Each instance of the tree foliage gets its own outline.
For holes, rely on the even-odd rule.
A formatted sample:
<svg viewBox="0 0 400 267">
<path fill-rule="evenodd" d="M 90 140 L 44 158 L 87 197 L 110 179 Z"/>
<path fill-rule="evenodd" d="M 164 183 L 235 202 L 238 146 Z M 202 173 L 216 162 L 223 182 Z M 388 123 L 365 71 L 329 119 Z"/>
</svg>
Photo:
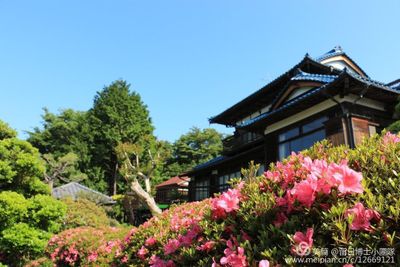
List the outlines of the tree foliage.
<svg viewBox="0 0 400 267">
<path fill-rule="evenodd" d="M 50 188 L 53 188 L 53 185 L 59 185 L 61 181 L 66 183 L 74 181 L 77 182 L 85 180 L 87 177 L 87 175 L 79 171 L 77 167 L 78 163 L 78 158 L 76 154 L 69 152 L 69 153 L 58 158 L 54 158 L 53 154 L 45 154 L 41 157 L 46 161 L 46 171 L 44 175 L 44 179 L 47 184 L 49 184 Z"/>
<path fill-rule="evenodd" d="M 95 148 L 93 141 L 93 135 L 89 126 L 86 112 L 75 111 L 71 109 L 67 109 L 63 110 L 58 114 L 51 113 L 45 108 L 42 116 L 43 122 L 41 128 L 37 127 L 32 132 L 28 132 L 29 136 L 28 140 L 33 146 L 37 147 L 42 155 L 44 155 L 44 159 L 50 161 L 46 163 L 47 174 L 51 174 L 68 160 L 75 169 L 63 174 L 70 178 L 71 174 L 75 179 L 78 175 L 80 179 L 86 176 L 90 179 L 85 179 L 83 183 L 93 188 L 104 192 L 107 188 L 107 184 L 105 180 L 104 173 L 101 166 L 92 165 L 92 152 Z"/>
<path fill-rule="evenodd" d="M 142 101 L 138 93 L 130 91 L 130 86 L 126 81 L 118 80 L 106 87 L 95 96 L 93 107 L 88 112 L 91 131 L 93 134 L 93 140 L 96 145 L 96 149 L 92 151 L 94 164 L 102 166 L 106 177 L 108 177 L 110 193 L 114 194 L 125 190 L 125 182 L 121 180 L 118 181 L 118 161 L 115 149 L 119 143 L 131 143 L 144 148 L 142 149 L 150 149 L 153 145 L 155 141 L 153 134 L 153 126 L 146 106 Z"/>
<path fill-rule="evenodd" d="M 222 148 L 222 140 L 224 135 L 211 128 L 206 128 L 202 130 L 194 126 L 188 133 L 184 134 L 176 141 L 172 145 L 171 157 L 165 162 L 164 173 L 170 177 L 175 176 L 196 166 L 220 155 Z"/>
<path fill-rule="evenodd" d="M 65 206 L 60 201 L 56 200 L 49 195 L 49 187 L 41 181 L 45 169 L 41 160 L 37 149 L 32 147 L 31 143 L 17 139 L 14 131 L 0 121 L 1 132 L 2 140 L 0 140 L 0 261 L 11 266 L 17 266 L 25 260 L 38 255 L 42 252 L 51 234 L 57 232 L 60 228 L 63 217 L 65 213 Z"/>
<path fill-rule="evenodd" d="M 44 167 L 41 161 L 37 149 L 27 142 L 13 137 L 0 140 L 0 190 L 6 190 L 15 191 L 27 196 L 29 196 L 40 193 L 46 194 L 50 191 L 47 186 L 41 182 L 44 170 Z"/>
</svg>

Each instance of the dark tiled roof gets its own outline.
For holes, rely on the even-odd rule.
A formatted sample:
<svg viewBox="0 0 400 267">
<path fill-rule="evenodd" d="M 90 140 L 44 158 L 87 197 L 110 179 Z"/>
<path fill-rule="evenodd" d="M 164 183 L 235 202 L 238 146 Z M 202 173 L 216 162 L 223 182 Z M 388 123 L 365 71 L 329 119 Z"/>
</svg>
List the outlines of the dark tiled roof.
<svg viewBox="0 0 400 267">
<path fill-rule="evenodd" d="M 329 82 L 319 87 L 309 91 L 287 102 L 283 105 L 278 108 L 267 113 L 262 114 L 256 117 L 241 124 L 238 128 L 243 128 L 270 116 L 273 114 L 278 113 L 284 110 L 298 102 L 299 102 L 319 92 L 335 81 L 342 76 L 348 75 L 359 81 L 364 83 L 368 85 L 372 85 L 376 87 L 387 91 L 392 92 L 399 94 L 400 90 L 390 87 L 381 82 L 370 79 L 349 71 L 345 68 L 340 75 L 337 76 Z"/>
<path fill-rule="evenodd" d="M 210 123 L 221 123 L 217 122 L 219 117 L 223 116 L 227 113 L 232 112 L 237 108 L 243 105 L 246 103 L 258 98 L 261 94 L 268 92 L 272 88 L 278 83 L 286 77 L 288 77 L 294 71 L 304 65 L 309 63 L 317 65 L 321 68 L 325 68 L 326 70 L 330 69 L 335 73 L 339 73 L 339 71 L 328 66 L 317 61 L 311 57 L 307 53 L 302 60 L 290 69 L 276 78 L 260 89 L 245 98 L 219 114 L 208 119 Z M 232 126 L 234 125 L 229 125 Z"/>
<path fill-rule="evenodd" d="M 400 90 L 400 79 L 398 79 L 396 80 L 391 82 L 387 84 L 386 85 L 394 89 Z"/>
<path fill-rule="evenodd" d="M 265 118 L 271 115 L 282 111 L 296 103 L 301 101 L 306 98 L 307 98 L 312 95 L 315 94 L 325 88 L 327 84 L 326 84 L 322 86 L 311 90 L 287 102 L 278 108 L 270 112 L 259 115 L 259 116 L 249 120 L 238 126 L 238 128 L 242 128 L 252 124 Z"/>
<path fill-rule="evenodd" d="M 373 85 L 382 89 L 388 90 L 389 91 L 398 93 L 399 91 L 397 88 L 390 86 L 382 82 L 377 81 L 366 77 L 364 77 L 358 74 L 349 71 L 348 72 L 346 68 L 344 71 L 351 76 L 356 79 L 369 85 Z"/>
<path fill-rule="evenodd" d="M 369 77 L 363 69 L 352 59 L 345 53 L 341 47 L 342 46 L 335 46 L 334 48 L 321 56 L 315 59 L 316 61 L 320 62 L 326 59 L 331 58 L 337 56 L 343 55 L 345 56 L 352 61 L 355 66 L 361 70 L 363 74 L 367 77 Z"/>
<path fill-rule="evenodd" d="M 195 170 L 202 169 L 206 167 L 211 166 L 225 159 L 227 157 L 223 156 L 219 156 L 217 157 L 212 159 L 204 163 L 200 164 L 193 168 L 193 170 Z"/>
<path fill-rule="evenodd" d="M 301 71 L 300 69 L 299 72 L 299 73 L 290 79 L 293 81 L 293 80 L 298 81 L 316 81 L 324 83 L 328 83 L 333 81 L 333 80 L 337 78 L 337 75 L 331 75 L 317 74 L 313 74 Z"/>
<path fill-rule="evenodd" d="M 345 55 L 344 51 L 343 50 L 340 46 L 336 46 L 331 50 L 327 52 L 321 56 L 320 56 L 315 59 L 319 62 L 323 61 L 324 60 L 332 57 L 341 55 Z"/>
<path fill-rule="evenodd" d="M 104 194 L 89 188 L 85 186 L 75 182 L 71 182 L 69 183 L 52 189 L 52 194 L 55 198 L 60 199 L 68 197 L 70 197 L 75 200 L 78 198 L 83 194 L 84 195 L 88 194 L 94 198 L 99 200 L 100 203 L 107 204 L 111 204 L 116 202 L 110 197 Z"/>
</svg>

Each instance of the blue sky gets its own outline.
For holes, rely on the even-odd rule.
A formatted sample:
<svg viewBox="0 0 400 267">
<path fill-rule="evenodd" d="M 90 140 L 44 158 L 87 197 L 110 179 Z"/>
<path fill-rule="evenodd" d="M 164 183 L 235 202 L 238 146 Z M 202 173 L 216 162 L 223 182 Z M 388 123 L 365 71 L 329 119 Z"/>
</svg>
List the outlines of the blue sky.
<svg viewBox="0 0 400 267">
<path fill-rule="evenodd" d="M 42 107 L 47 107 L 54 112 L 65 107 L 84 111 L 91 107 L 95 93 L 116 79 L 123 78 L 132 84 L 132 89 L 140 93 L 144 101 L 148 105 L 158 138 L 173 141 L 193 126 L 209 127 L 207 118 L 217 114 L 261 87 L 300 61 L 307 51 L 312 56 L 319 56 L 339 44 L 373 78 L 386 83 L 400 77 L 399 28 L 400 1 L 219 1 L 214 0 L 106 1 L 97 0 L 73 1 L 37 1 L 0 0 L 0 118 L 19 131 L 21 137 L 27 137 L 23 132 L 41 124 Z M 222 131 L 228 131 L 223 127 L 216 127 Z"/>
</svg>

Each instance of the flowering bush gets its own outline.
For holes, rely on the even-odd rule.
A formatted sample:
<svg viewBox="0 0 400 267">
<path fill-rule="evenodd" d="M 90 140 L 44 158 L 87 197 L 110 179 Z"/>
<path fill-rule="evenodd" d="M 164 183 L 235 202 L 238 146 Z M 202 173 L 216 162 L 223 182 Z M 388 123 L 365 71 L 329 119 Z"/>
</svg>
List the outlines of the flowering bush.
<svg viewBox="0 0 400 267">
<path fill-rule="evenodd" d="M 151 266 L 155 267 L 192 266 L 234 267 L 253 266 L 265 267 L 294 265 L 294 257 L 320 256 L 321 249 L 343 248 L 350 249 L 365 248 L 372 249 L 387 248 L 397 250 L 400 243 L 400 137 L 388 133 L 382 137 L 374 136 L 353 150 L 344 146 L 333 147 L 325 141 L 306 151 L 292 155 L 283 161 L 272 164 L 264 176 L 256 177 L 248 174 L 244 182 L 236 181 L 233 188 L 211 199 L 175 206 L 137 228 L 133 229 L 113 247 L 113 266 Z M 49 250 L 54 261 L 72 267 L 79 260 L 86 266 L 103 266 L 88 259 L 92 252 L 105 247 L 101 242 L 95 250 L 92 244 L 80 251 L 77 247 L 60 245 L 66 241 L 50 241 Z M 246 174 L 256 173 L 252 167 Z M 64 236 L 61 240 L 69 239 Z"/>
<path fill-rule="evenodd" d="M 103 227 L 111 225 L 111 221 L 103 208 L 97 205 L 93 202 L 89 200 L 83 198 L 79 198 L 76 200 L 69 198 L 61 200 L 67 205 L 67 210 L 63 225 L 63 229 L 67 229 L 81 227 L 85 226 L 92 227 Z"/>
<path fill-rule="evenodd" d="M 47 250 L 49 257 L 57 266 L 110 266 L 110 262 L 118 255 L 121 248 L 121 240 L 128 234 L 129 229 L 125 228 L 103 227 L 103 228 L 82 227 L 80 228 L 70 229 L 52 237 L 48 243 Z"/>
</svg>

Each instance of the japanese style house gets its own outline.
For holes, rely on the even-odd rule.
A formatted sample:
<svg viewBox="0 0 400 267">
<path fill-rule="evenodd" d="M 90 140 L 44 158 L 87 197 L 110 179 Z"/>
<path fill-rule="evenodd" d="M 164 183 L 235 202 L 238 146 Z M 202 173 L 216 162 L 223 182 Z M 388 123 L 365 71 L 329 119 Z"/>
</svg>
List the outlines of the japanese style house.
<svg viewBox="0 0 400 267">
<path fill-rule="evenodd" d="M 300 151 L 312 146 L 315 142 L 327 138 L 335 145 L 345 144 L 352 148 L 359 143 L 365 137 L 380 131 L 394 120 L 392 114 L 400 92 L 400 80 L 395 81 L 387 84 L 371 79 L 362 68 L 339 47 L 335 48 L 318 58 L 312 58 L 307 54 L 299 63 L 277 78 L 254 93 L 217 115 L 210 119 L 210 123 L 216 123 L 235 128 L 234 134 L 223 141 L 224 148 L 222 155 L 196 167 L 184 175 L 192 177 L 189 187 L 189 199 L 193 201 L 209 197 L 228 188 L 228 180 L 234 177 L 240 177 L 240 168 L 247 167 L 250 161 L 261 164 L 260 174 L 264 171 L 265 166 L 272 162 L 285 158 L 293 151 Z"/>
</svg>

